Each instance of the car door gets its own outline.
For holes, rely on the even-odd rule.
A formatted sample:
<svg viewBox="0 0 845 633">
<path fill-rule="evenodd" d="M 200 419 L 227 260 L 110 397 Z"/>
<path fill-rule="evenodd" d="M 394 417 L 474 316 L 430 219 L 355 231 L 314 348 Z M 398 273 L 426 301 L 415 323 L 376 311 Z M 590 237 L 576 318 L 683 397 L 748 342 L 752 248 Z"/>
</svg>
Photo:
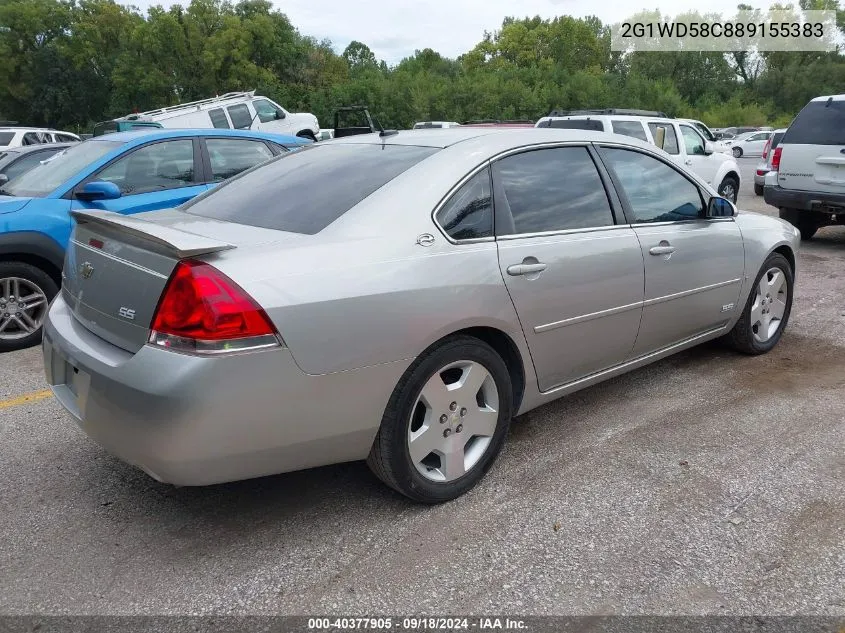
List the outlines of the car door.
<svg viewBox="0 0 845 633">
<path fill-rule="evenodd" d="M 263 140 L 240 138 L 218 138 L 211 137 L 202 139 L 203 151 L 203 160 L 206 166 L 205 171 L 208 175 L 205 183 L 211 187 L 248 169 L 272 158 L 276 154 Z"/>
<path fill-rule="evenodd" d="M 645 267 L 645 291 L 641 325 L 631 357 L 635 358 L 723 327 L 740 308 L 737 304 L 744 273 L 744 250 L 742 236 L 734 218 L 703 219 L 703 212 L 710 195 L 674 166 L 654 155 L 634 149 L 602 144 L 600 155 L 611 174 L 624 206 L 625 213 L 639 240 Z"/>
<path fill-rule="evenodd" d="M 687 124 L 677 124 L 678 131 L 682 140 L 681 147 L 684 155 L 683 167 L 689 169 L 713 187 L 717 187 L 719 183 L 714 182 L 718 170 L 725 158 L 723 155 L 715 153 L 706 154 L 705 150 L 706 142 L 704 138 L 694 126 Z"/>
<path fill-rule="evenodd" d="M 133 149 L 112 161 L 83 182 L 103 181 L 115 183 L 121 191 L 121 197 L 111 200 L 85 201 L 74 198 L 72 208 L 88 208 L 106 210 L 128 214 L 174 207 L 191 199 L 208 188 L 204 181 L 198 139 L 183 137 L 152 142 Z"/>
<path fill-rule="evenodd" d="M 526 150 L 499 159 L 492 164 L 496 235 L 500 268 L 530 348 L 541 392 L 619 364 L 629 355 L 639 327 L 644 278 L 642 256 L 635 232 L 623 223 L 617 223 L 615 213 L 621 214 L 616 196 L 609 196 L 591 148 L 575 145 Z"/>
<path fill-rule="evenodd" d="M 762 151 L 765 144 L 771 134 L 770 132 L 762 132 L 753 134 L 742 143 L 743 155 L 754 157 L 757 156 L 762 156 Z"/>
<path fill-rule="evenodd" d="M 257 128 L 263 130 L 270 132 L 282 133 L 286 131 L 290 128 L 285 111 L 276 104 L 265 98 L 255 98 L 250 104 L 255 111 L 255 115 L 258 121 Z"/>
</svg>

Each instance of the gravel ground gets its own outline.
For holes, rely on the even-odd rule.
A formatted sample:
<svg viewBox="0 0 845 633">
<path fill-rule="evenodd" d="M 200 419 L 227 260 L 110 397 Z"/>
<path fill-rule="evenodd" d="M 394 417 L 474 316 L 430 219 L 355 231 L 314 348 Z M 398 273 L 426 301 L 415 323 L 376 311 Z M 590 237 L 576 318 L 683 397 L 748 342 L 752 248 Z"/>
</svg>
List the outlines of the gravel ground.
<svg viewBox="0 0 845 633">
<path fill-rule="evenodd" d="M 777 349 L 762 358 L 740 357 L 712 343 L 540 408 L 519 419 L 497 464 L 475 490 L 457 501 L 431 509 L 410 504 L 378 483 L 363 464 L 356 463 L 201 489 L 167 487 L 109 456 L 81 434 L 50 397 L 0 409 L 0 613 L 13 614 L 431 613 L 612 614 L 845 614 L 845 425 L 842 414 L 845 399 L 845 278 L 839 268 L 845 259 L 845 230 L 827 227 L 803 247 L 791 324 Z M 0 400 L 45 389 L 38 349 L 3 356 L 0 366 Z M 745 159 L 741 208 L 772 212 L 752 191 L 753 160 Z"/>
</svg>

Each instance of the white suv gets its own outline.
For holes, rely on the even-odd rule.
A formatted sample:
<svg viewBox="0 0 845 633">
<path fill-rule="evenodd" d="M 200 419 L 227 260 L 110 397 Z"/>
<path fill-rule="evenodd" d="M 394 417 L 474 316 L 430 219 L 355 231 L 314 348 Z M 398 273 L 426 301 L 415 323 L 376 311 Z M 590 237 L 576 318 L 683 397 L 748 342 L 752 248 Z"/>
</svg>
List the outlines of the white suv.
<svg viewBox="0 0 845 633">
<path fill-rule="evenodd" d="M 786 131 L 779 146 L 774 150 L 771 159 L 772 170 L 765 176 L 764 199 L 768 204 L 778 207 L 780 217 L 799 228 L 803 240 L 810 239 L 820 227 L 845 223 L 845 95 L 818 97 L 810 101 L 798 114 Z"/>
<path fill-rule="evenodd" d="M 666 151 L 674 162 L 695 173 L 713 187 L 722 196 L 736 202 L 741 182 L 739 169 L 732 155 L 719 152 L 711 142 L 706 140 L 696 125 L 690 122 L 667 117 L 661 113 L 632 110 L 610 110 L 578 111 L 561 113 L 556 111 L 538 121 L 534 126 L 542 127 L 586 129 L 626 135 L 654 144 Z M 663 143 L 655 141 L 663 136 Z"/>
<path fill-rule="evenodd" d="M 73 133 L 60 131 L 52 129 L 38 128 L 14 127 L 0 127 L 0 148 L 11 148 L 34 145 L 49 143 L 68 142 L 78 142 L 81 140 L 79 136 Z"/>
</svg>

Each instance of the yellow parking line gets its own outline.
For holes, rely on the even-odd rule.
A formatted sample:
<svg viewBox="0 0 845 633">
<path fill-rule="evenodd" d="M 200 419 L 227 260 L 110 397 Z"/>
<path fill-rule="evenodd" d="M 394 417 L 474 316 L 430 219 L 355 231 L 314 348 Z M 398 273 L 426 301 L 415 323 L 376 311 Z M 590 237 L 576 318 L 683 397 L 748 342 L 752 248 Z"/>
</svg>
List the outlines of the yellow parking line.
<svg viewBox="0 0 845 633">
<path fill-rule="evenodd" d="M 4 400 L 0 400 L 0 410 L 32 402 L 34 402 L 48 398 L 52 396 L 52 391 L 48 389 L 22 395 L 14 398 Z"/>
</svg>

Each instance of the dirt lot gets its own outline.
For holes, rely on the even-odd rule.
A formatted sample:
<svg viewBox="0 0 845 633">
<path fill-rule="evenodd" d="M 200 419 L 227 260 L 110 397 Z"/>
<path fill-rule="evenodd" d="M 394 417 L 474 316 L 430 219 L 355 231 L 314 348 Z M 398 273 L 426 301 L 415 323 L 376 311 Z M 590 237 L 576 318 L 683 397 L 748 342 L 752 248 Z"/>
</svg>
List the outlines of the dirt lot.
<svg viewBox="0 0 845 633">
<path fill-rule="evenodd" d="M 480 613 L 845 614 L 845 389 L 845 230 L 827 227 L 802 248 L 795 303 L 789 329 L 775 352 L 760 358 L 740 357 L 715 345 L 703 346 L 532 412 L 515 423 L 505 451 L 484 482 L 466 497 L 438 508 L 419 508 L 387 490 L 357 463 L 202 489 L 165 487 L 107 455 L 84 436 L 45 394 L 38 349 L 4 356 L 0 361 L 0 595 L 0 613 L 358 613 Z M 753 160 L 744 160 L 743 209 L 767 210 L 752 193 Z"/>
</svg>

